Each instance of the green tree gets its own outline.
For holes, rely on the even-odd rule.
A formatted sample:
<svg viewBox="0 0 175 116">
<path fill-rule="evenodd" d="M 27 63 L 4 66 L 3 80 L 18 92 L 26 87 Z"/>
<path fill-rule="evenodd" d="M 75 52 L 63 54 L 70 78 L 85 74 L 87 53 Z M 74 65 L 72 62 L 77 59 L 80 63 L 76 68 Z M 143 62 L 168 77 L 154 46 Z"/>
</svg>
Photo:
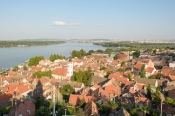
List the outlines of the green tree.
<svg viewBox="0 0 175 116">
<path fill-rule="evenodd" d="M 112 109 L 110 105 L 106 104 L 104 104 L 100 105 L 100 108 L 98 109 L 100 114 L 103 114 L 104 116 L 108 116 L 110 113 Z"/>
<path fill-rule="evenodd" d="M 160 104 L 161 100 L 161 93 L 158 88 L 157 90 L 156 88 L 156 91 L 153 97 L 153 104 L 157 104 L 156 105 Z"/>
<path fill-rule="evenodd" d="M 118 71 L 119 72 L 123 74 L 124 76 L 125 69 L 123 68 L 119 68 Z"/>
<path fill-rule="evenodd" d="M 104 67 L 100 67 L 100 70 L 104 70 L 104 71 L 108 68 Z"/>
<path fill-rule="evenodd" d="M 37 110 L 36 109 L 35 116 L 50 116 L 51 111 L 46 107 L 42 106 Z"/>
<path fill-rule="evenodd" d="M 86 104 L 84 97 L 81 101 L 80 99 L 80 102 L 78 106 L 80 108 L 84 109 Z"/>
<path fill-rule="evenodd" d="M 79 50 L 81 51 L 73 50 L 71 54 L 73 58 L 76 57 L 81 58 L 81 57 L 86 55 L 86 53 L 83 49 Z"/>
<path fill-rule="evenodd" d="M 42 56 L 36 56 L 34 57 L 29 59 L 28 67 L 29 66 L 35 66 L 39 64 L 39 60 L 40 61 L 45 58 Z"/>
<path fill-rule="evenodd" d="M 47 100 L 46 100 L 43 98 L 38 97 L 36 100 L 35 105 L 37 110 L 38 109 L 41 107 L 44 107 L 49 108 L 50 104 L 51 103 Z"/>
<path fill-rule="evenodd" d="M 94 53 L 94 50 L 89 50 L 90 51 L 86 54 L 88 55 L 92 55 L 90 54 Z"/>
<path fill-rule="evenodd" d="M 138 108 L 133 108 L 129 110 L 131 111 L 130 112 L 131 116 L 138 116 L 137 109 Z"/>
<path fill-rule="evenodd" d="M 129 72 L 128 77 L 129 81 L 132 81 L 131 74 Z"/>
<path fill-rule="evenodd" d="M 80 108 L 76 110 L 75 115 L 76 116 L 86 116 L 85 111 L 84 113 L 83 109 Z"/>
<path fill-rule="evenodd" d="M 38 71 L 33 74 L 33 77 L 40 78 L 44 76 L 52 78 L 50 77 L 52 77 L 52 73 L 50 69 L 49 71 Z"/>
<path fill-rule="evenodd" d="M 68 85 L 65 85 L 59 89 L 61 94 L 62 94 L 65 100 L 69 100 L 68 99 L 70 95 L 71 94 L 75 92 L 75 90 L 71 85 L 67 84 Z"/>
<path fill-rule="evenodd" d="M 66 59 L 66 57 L 61 55 L 56 54 L 52 54 L 52 56 L 51 54 L 49 58 L 50 60 L 50 61 L 54 62 L 55 60 L 60 59 Z"/>
<path fill-rule="evenodd" d="M 100 114 L 102 114 L 106 116 L 108 116 L 112 110 L 118 108 L 118 104 L 116 102 L 112 101 L 108 101 L 108 102 L 101 105 L 100 104 L 99 110 Z"/>
<path fill-rule="evenodd" d="M 12 106 L 3 106 L 5 107 L 1 107 L 0 110 L 0 115 L 7 114 L 8 114 Z"/>
<path fill-rule="evenodd" d="M 97 52 L 102 53 L 105 51 L 99 49 L 100 50 L 95 51 Z"/>
<path fill-rule="evenodd" d="M 18 69 L 18 66 L 16 66 L 11 70 L 16 72 L 17 70 L 18 72 L 19 67 Z"/>
<path fill-rule="evenodd" d="M 147 78 L 151 79 L 153 79 L 157 78 L 153 75 L 152 75 Z"/>
<path fill-rule="evenodd" d="M 174 99 L 173 99 L 169 97 L 166 98 L 166 103 L 167 103 L 173 107 L 175 107 L 175 103 Z"/>
<path fill-rule="evenodd" d="M 110 53 L 109 54 L 113 52 L 113 49 L 109 48 L 108 47 L 105 51 L 106 53 Z"/>
<path fill-rule="evenodd" d="M 138 58 L 140 55 L 140 51 L 136 51 L 132 54 L 133 56 L 133 58 Z"/>
<path fill-rule="evenodd" d="M 27 70 L 28 69 L 26 65 L 24 65 L 23 68 L 23 70 Z"/>
<path fill-rule="evenodd" d="M 117 54 L 114 56 L 114 60 L 117 60 L 118 59 L 118 55 Z"/>
<path fill-rule="evenodd" d="M 118 108 L 118 104 L 114 101 L 110 101 L 109 99 L 108 104 L 109 105 L 110 105 L 112 109 L 112 110 Z"/>
<path fill-rule="evenodd" d="M 146 97 L 151 100 L 152 100 L 152 95 L 150 83 L 147 87 L 147 92 Z"/>
<path fill-rule="evenodd" d="M 122 68 L 124 66 L 125 66 L 126 63 L 123 61 L 121 63 Z"/>
<path fill-rule="evenodd" d="M 89 70 L 83 71 L 80 70 L 79 72 L 74 72 L 72 77 L 71 78 L 72 82 L 73 81 L 81 82 L 85 84 L 85 86 L 90 86 L 92 81 L 92 72 L 90 68 L 87 69 Z"/>
<path fill-rule="evenodd" d="M 153 49 L 153 53 L 156 54 L 156 48 L 154 51 Z"/>
<path fill-rule="evenodd" d="M 155 76 L 156 79 L 160 79 L 163 78 L 163 74 L 159 73 Z"/>
<path fill-rule="evenodd" d="M 143 64 L 141 68 L 140 76 L 141 78 L 145 78 L 146 76 L 145 65 Z"/>
</svg>

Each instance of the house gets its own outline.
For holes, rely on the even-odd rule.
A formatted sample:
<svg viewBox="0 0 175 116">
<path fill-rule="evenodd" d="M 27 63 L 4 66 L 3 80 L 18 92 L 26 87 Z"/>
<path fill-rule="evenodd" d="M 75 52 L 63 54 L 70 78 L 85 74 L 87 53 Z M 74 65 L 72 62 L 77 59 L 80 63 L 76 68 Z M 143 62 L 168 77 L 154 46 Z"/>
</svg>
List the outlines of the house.
<svg viewBox="0 0 175 116">
<path fill-rule="evenodd" d="M 175 70 L 171 68 L 167 67 L 163 67 L 161 71 L 161 74 L 164 74 L 162 75 L 168 79 L 168 80 L 173 81 L 175 80 Z"/>
<path fill-rule="evenodd" d="M 8 100 L 12 98 L 13 96 L 13 92 L 6 92 L 8 93 L 0 94 L 0 103 Z"/>
<path fill-rule="evenodd" d="M 31 66 L 29 69 L 29 71 L 35 72 L 38 71 L 42 71 L 43 67 L 44 66 L 38 65 L 36 66 Z"/>
<path fill-rule="evenodd" d="M 132 97 L 133 95 L 136 91 L 132 88 L 129 88 L 125 89 L 122 93 L 122 97 Z"/>
<path fill-rule="evenodd" d="M 154 67 L 148 67 L 145 69 L 146 75 L 147 78 L 152 75 L 153 75 L 156 70 Z"/>
<path fill-rule="evenodd" d="M 34 79 L 31 77 L 27 77 L 29 78 L 24 78 L 22 81 L 22 82 L 27 84 L 32 83 Z"/>
<path fill-rule="evenodd" d="M 162 105 L 162 112 L 167 116 L 174 116 L 175 112 L 175 109 L 171 106 L 165 102 L 163 102 Z M 159 111 L 161 108 L 160 104 L 158 107 Z"/>
<path fill-rule="evenodd" d="M 156 79 L 151 79 L 143 78 L 135 77 L 134 80 L 136 83 L 144 85 L 149 85 L 149 84 L 155 87 L 156 87 L 160 84 L 162 84 Z"/>
<path fill-rule="evenodd" d="M 107 85 L 109 86 L 105 86 L 104 90 L 108 92 L 111 99 L 113 99 L 117 96 L 120 96 L 121 92 L 121 88 L 119 86 Z"/>
<path fill-rule="evenodd" d="M 50 65 L 52 62 L 48 59 L 44 58 L 46 59 L 44 59 L 40 61 L 39 60 L 39 65 L 46 66 Z"/>
<path fill-rule="evenodd" d="M 14 94 L 15 96 L 19 95 L 24 96 L 28 96 L 28 92 L 29 94 L 32 90 L 32 88 L 28 85 L 20 85 L 14 90 Z"/>
<path fill-rule="evenodd" d="M 10 110 L 8 114 L 8 116 L 34 116 L 35 112 L 35 103 L 34 105 L 31 101 L 27 100 L 22 101 L 20 104 L 19 104 L 12 107 Z"/>
<path fill-rule="evenodd" d="M 69 81 L 70 82 L 60 81 L 59 83 L 59 87 L 61 87 L 65 85 L 69 85 L 68 84 L 72 86 L 75 90 L 75 93 L 80 92 L 84 87 L 84 83 L 77 82 L 73 82 Z"/>
<path fill-rule="evenodd" d="M 2 83 L 3 81 L 2 87 L 6 87 L 5 86 L 15 82 L 13 78 L 11 77 L 4 77 Z"/>
<path fill-rule="evenodd" d="M 67 76 L 68 72 L 66 68 L 55 68 L 52 72 L 52 76 L 57 79 L 61 79 L 62 80 L 67 78 Z"/>
<path fill-rule="evenodd" d="M 174 99 L 175 97 L 175 89 L 170 90 L 168 92 L 168 96 Z"/>
<path fill-rule="evenodd" d="M 110 79 L 101 87 L 109 86 L 107 85 L 117 86 L 121 86 L 121 83 L 116 81 L 113 77 L 112 79 Z"/>
<path fill-rule="evenodd" d="M 101 70 L 97 70 L 94 72 L 94 76 L 101 77 L 103 78 L 106 74 L 106 72 L 102 70 L 100 71 Z"/>
<path fill-rule="evenodd" d="M 175 61 L 171 63 L 169 63 L 169 67 L 175 68 Z"/>
<path fill-rule="evenodd" d="M 147 99 L 149 98 L 141 97 L 134 97 L 135 106 L 137 107 L 140 106 L 150 107 L 151 109 L 152 105 L 151 100 Z"/>
<path fill-rule="evenodd" d="M 122 53 L 123 54 L 118 54 L 118 60 L 121 61 L 125 61 L 129 60 L 128 56 L 126 54 Z"/>
<path fill-rule="evenodd" d="M 92 100 L 88 102 L 85 107 L 85 114 L 88 116 L 101 116 L 99 114 L 97 105 L 92 101 Z"/>
<path fill-rule="evenodd" d="M 71 104 L 75 106 L 79 104 L 81 100 L 83 100 L 84 99 L 86 103 L 87 103 L 92 100 L 93 100 L 92 96 L 88 96 L 80 95 L 70 94 L 69 100 L 69 104 Z"/>
<path fill-rule="evenodd" d="M 99 77 L 95 76 L 93 76 L 92 79 L 92 85 L 93 85 L 97 84 L 102 86 L 104 84 L 109 80 L 106 78 Z"/>
<path fill-rule="evenodd" d="M 122 97 L 116 97 L 116 99 L 115 99 L 117 103 L 118 103 L 123 107 L 130 107 L 130 108 L 134 106 L 135 105 L 134 102 L 134 97 L 124 97 L 120 96 Z"/>
<path fill-rule="evenodd" d="M 105 90 L 100 87 L 101 88 L 95 89 L 97 90 L 92 91 L 91 95 L 97 98 L 99 98 L 99 100 L 104 102 L 108 101 L 110 97 L 109 92 Z"/>
<path fill-rule="evenodd" d="M 141 63 L 137 63 L 133 68 L 134 72 L 135 71 L 138 75 L 139 73 L 140 72 L 143 65 Z"/>
<path fill-rule="evenodd" d="M 76 66 L 82 66 L 83 65 L 83 61 L 76 57 L 72 59 L 73 65 Z"/>
<path fill-rule="evenodd" d="M 154 62 L 150 59 L 141 59 L 140 63 L 141 61 L 141 64 L 145 64 L 146 67 L 150 67 L 154 68 Z"/>
<path fill-rule="evenodd" d="M 110 79 L 114 78 L 117 82 L 125 84 L 128 80 L 129 82 L 129 79 L 128 78 L 124 78 L 121 74 L 120 72 L 116 72 L 114 73 L 109 75 L 108 78 L 109 79 Z"/>
<path fill-rule="evenodd" d="M 109 115 L 112 116 L 131 116 L 127 111 L 126 109 L 122 107 L 122 108 L 113 115 Z"/>
</svg>

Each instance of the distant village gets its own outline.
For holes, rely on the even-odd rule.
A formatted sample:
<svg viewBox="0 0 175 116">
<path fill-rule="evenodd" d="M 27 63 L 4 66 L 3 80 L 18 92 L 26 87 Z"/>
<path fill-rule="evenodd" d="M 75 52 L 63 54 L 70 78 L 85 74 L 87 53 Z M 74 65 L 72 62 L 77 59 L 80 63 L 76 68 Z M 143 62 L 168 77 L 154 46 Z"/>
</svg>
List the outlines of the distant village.
<svg viewBox="0 0 175 116">
<path fill-rule="evenodd" d="M 156 48 L 156 53 L 152 51 L 140 50 L 137 58 L 133 54 L 137 51 L 124 51 L 116 53 L 115 52 L 107 53 L 99 53 L 95 52 L 81 57 L 70 57 L 66 59 L 57 59 L 52 61 L 48 58 L 41 59 L 36 66 L 30 66 L 26 65 L 26 69 L 22 66 L 18 66 L 16 70 L 11 69 L 5 74 L 2 73 L 0 77 L 0 115 L 13 116 L 60 116 L 64 115 L 85 116 L 161 116 L 174 116 L 175 114 L 175 57 L 168 54 L 175 54 L 175 50 L 167 50 L 161 51 Z M 33 76 L 37 72 L 46 72 L 51 70 L 51 77 L 45 76 Z M 161 55 L 162 52 L 165 55 Z"/>
</svg>

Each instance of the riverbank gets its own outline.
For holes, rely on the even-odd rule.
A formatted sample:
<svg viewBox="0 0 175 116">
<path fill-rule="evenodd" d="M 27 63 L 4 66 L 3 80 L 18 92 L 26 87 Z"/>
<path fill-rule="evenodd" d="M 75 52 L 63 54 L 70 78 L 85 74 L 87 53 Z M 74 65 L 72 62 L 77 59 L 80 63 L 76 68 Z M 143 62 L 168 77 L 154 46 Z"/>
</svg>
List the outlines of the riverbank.
<svg viewBox="0 0 175 116">
<path fill-rule="evenodd" d="M 50 45 L 57 44 L 66 43 L 63 41 L 0 41 L 0 48 L 5 48 L 16 47 L 20 47 L 35 46 L 39 46 Z"/>
</svg>

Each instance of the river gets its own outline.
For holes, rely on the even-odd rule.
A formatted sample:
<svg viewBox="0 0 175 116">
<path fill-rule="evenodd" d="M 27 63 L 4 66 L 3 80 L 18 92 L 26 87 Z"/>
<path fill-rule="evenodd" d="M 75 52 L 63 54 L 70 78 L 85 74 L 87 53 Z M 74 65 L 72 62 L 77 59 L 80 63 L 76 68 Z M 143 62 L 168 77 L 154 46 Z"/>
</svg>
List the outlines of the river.
<svg viewBox="0 0 175 116">
<path fill-rule="evenodd" d="M 107 47 L 97 46 L 99 45 L 94 45 L 91 43 L 64 43 L 60 44 L 52 45 L 43 46 L 39 46 L 21 47 L 16 47 L 4 48 L 0 48 L 0 69 L 5 68 L 10 68 L 22 63 L 27 60 L 35 56 L 44 56 L 46 58 L 50 58 L 48 57 L 52 54 L 57 54 L 62 55 L 67 57 L 69 56 L 71 51 L 73 50 L 77 50 L 84 49 L 87 53 L 90 50 L 99 50 L 97 49 L 105 50 L 106 48 Z"/>
</svg>

